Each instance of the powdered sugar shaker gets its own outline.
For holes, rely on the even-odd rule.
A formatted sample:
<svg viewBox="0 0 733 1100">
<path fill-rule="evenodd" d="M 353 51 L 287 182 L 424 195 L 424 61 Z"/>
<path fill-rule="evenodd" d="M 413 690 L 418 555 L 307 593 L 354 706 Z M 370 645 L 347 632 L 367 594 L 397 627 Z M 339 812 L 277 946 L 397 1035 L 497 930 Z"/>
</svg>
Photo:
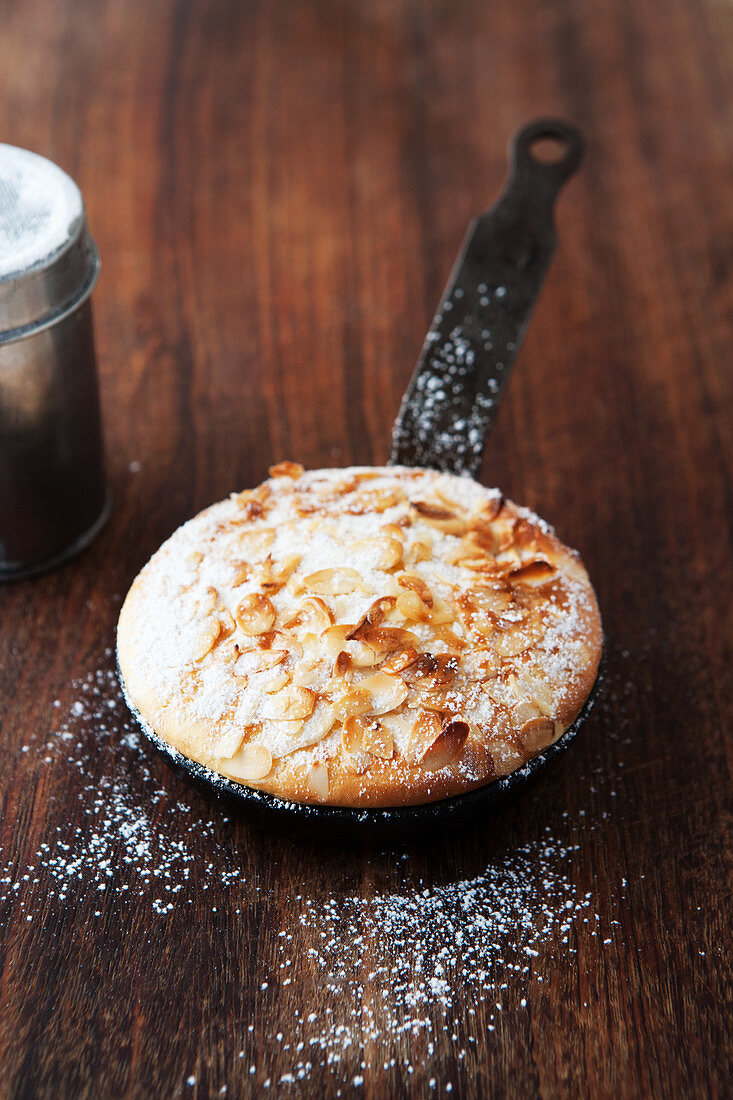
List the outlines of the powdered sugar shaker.
<svg viewBox="0 0 733 1100">
<path fill-rule="evenodd" d="M 60 168 L 37 154 L 0 143 L 0 581 L 14 579 L 50 568 L 83 549 L 97 534 L 110 512 L 106 482 L 90 296 L 101 268 L 97 250 L 88 230 L 83 201 L 78 187 Z"/>
</svg>

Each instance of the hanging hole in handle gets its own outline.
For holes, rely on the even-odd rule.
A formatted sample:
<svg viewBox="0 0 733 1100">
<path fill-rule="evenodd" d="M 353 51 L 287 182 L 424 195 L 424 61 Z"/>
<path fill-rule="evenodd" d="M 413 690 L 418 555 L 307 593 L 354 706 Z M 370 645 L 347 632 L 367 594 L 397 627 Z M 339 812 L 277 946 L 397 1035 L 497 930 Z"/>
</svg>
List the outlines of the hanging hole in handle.
<svg viewBox="0 0 733 1100">
<path fill-rule="evenodd" d="M 518 131 L 512 142 L 516 166 L 535 172 L 539 172 L 556 183 L 563 182 L 577 169 L 582 159 L 584 151 L 584 142 L 579 130 L 575 126 L 560 119 L 548 118 L 534 120 Z"/>
<path fill-rule="evenodd" d="M 555 135 L 542 135 L 532 140 L 529 145 L 529 152 L 532 159 L 541 164 L 553 165 L 562 161 L 567 156 L 568 148 L 565 139 Z"/>
</svg>

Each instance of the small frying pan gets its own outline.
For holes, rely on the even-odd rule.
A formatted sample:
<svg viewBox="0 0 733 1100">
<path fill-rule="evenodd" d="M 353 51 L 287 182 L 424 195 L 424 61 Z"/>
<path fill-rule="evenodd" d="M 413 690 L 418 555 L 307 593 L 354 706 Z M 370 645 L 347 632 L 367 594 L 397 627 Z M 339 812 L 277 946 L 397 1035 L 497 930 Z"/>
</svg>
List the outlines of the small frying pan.
<svg viewBox="0 0 733 1100">
<path fill-rule="evenodd" d="M 540 118 L 520 129 L 511 142 L 511 167 L 508 182 L 497 203 L 471 224 L 432 324 L 393 429 L 390 464 L 431 467 L 456 474 L 478 477 L 486 441 L 555 247 L 553 207 L 560 189 L 581 163 L 584 146 L 579 130 L 562 120 Z M 587 717 L 598 691 L 601 673 L 578 717 L 557 741 L 517 770 L 463 795 L 421 805 L 383 809 L 352 809 L 290 802 L 237 783 L 188 758 L 165 743 L 145 722 L 127 699 L 144 732 L 174 770 L 210 799 L 271 829 L 299 830 L 331 842 L 359 840 L 390 841 L 421 837 L 439 827 L 466 824 L 484 817 L 494 806 L 521 791 L 570 744 Z M 537 159 L 538 143 L 550 138 L 559 156 L 550 161 Z"/>
</svg>

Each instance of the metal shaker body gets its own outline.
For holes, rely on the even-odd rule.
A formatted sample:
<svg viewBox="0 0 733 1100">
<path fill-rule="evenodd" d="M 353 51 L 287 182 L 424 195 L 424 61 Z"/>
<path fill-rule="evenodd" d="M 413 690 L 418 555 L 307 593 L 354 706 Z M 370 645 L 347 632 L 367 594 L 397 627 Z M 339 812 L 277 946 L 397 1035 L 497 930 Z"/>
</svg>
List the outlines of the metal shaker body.
<svg viewBox="0 0 733 1100">
<path fill-rule="evenodd" d="M 99 255 L 88 232 L 82 198 L 74 182 L 52 163 L 26 151 L 0 145 L 0 580 L 14 579 L 47 569 L 73 555 L 89 543 L 106 520 L 110 505 L 106 483 L 90 295 L 99 274 Z"/>
</svg>

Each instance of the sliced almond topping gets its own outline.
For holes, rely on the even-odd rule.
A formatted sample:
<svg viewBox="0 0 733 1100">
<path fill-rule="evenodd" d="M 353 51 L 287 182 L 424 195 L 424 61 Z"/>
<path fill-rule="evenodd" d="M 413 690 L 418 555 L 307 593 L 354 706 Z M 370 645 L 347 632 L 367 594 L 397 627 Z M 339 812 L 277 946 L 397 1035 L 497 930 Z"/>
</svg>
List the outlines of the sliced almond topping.
<svg viewBox="0 0 733 1100">
<path fill-rule="evenodd" d="M 419 762 L 422 769 L 428 772 L 435 772 L 447 766 L 457 759 L 462 751 L 470 731 L 468 723 L 459 719 L 448 719 L 442 725 L 440 732 L 419 758 Z"/>
<path fill-rule="evenodd" d="M 407 669 L 418 660 L 419 654 L 417 649 L 409 648 L 404 650 L 396 652 L 387 659 L 381 667 L 383 671 L 396 674 L 400 673 Z"/>
<path fill-rule="evenodd" d="M 499 741 L 492 741 L 487 745 L 492 757 L 496 776 L 502 776 L 510 774 L 524 763 L 524 757 L 517 747 L 510 743 Z"/>
<path fill-rule="evenodd" d="M 512 594 L 500 583 L 495 585 L 488 584 L 480 587 L 473 587 L 468 590 L 468 595 L 478 609 L 492 612 L 498 616 L 512 604 Z"/>
<path fill-rule="evenodd" d="M 246 634 L 253 636 L 260 635 L 270 630 L 275 621 L 276 615 L 275 609 L 269 598 L 258 593 L 252 593 L 244 597 L 237 608 L 235 616 L 240 629 Z"/>
<path fill-rule="evenodd" d="M 313 711 L 316 697 L 314 692 L 310 689 L 291 685 L 268 697 L 263 706 L 263 717 L 293 721 L 307 718 Z"/>
<path fill-rule="evenodd" d="M 353 716 L 367 713 L 372 707 L 372 698 L 369 692 L 363 690 L 359 687 L 342 682 L 333 690 L 330 696 L 334 712 L 335 720 L 344 721 Z"/>
<path fill-rule="evenodd" d="M 417 594 L 426 607 L 432 608 L 434 603 L 433 596 L 427 584 L 418 574 L 410 572 L 406 572 L 399 576 L 398 581 L 399 586 L 409 591 L 412 591 Z"/>
<path fill-rule="evenodd" d="M 364 743 L 364 748 L 374 756 L 380 759 L 391 759 L 394 752 L 394 742 L 391 734 L 380 722 L 376 721 L 369 724 L 365 730 Z"/>
<path fill-rule="evenodd" d="M 370 712 L 375 715 L 387 713 L 396 709 L 404 702 L 408 695 L 408 689 L 400 678 L 381 672 L 379 672 L 359 682 L 358 688 L 370 695 Z"/>
<path fill-rule="evenodd" d="M 403 548 L 401 540 L 391 537 L 387 537 L 379 540 L 379 557 L 377 563 L 378 569 L 387 570 L 397 567 L 401 563 L 403 554 Z"/>
<path fill-rule="evenodd" d="M 238 533 L 236 547 L 241 557 L 250 562 L 264 559 L 267 553 L 275 540 L 276 532 L 272 527 L 259 527 L 252 529 L 248 527 Z"/>
<path fill-rule="evenodd" d="M 203 594 L 197 599 L 195 607 L 195 613 L 197 617 L 206 618 L 214 613 L 216 610 L 220 610 L 223 606 L 219 592 L 216 588 L 211 586 L 206 588 Z"/>
<path fill-rule="evenodd" d="M 350 654 L 342 650 L 338 654 L 334 663 L 334 676 L 340 677 L 344 677 L 350 673 L 353 667 L 353 660 Z"/>
<path fill-rule="evenodd" d="M 413 591 L 405 591 L 397 597 L 396 608 L 407 621 L 423 622 L 429 621 L 431 614 L 430 610 L 417 593 Z"/>
<path fill-rule="evenodd" d="M 232 779 L 246 781 L 256 781 L 264 779 L 272 769 L 273 758 L 269 749 L 265 745 L 253 742 L 246 745 L 233 757 L 219 761 L 219 770 Z"/>
<path fill-rule="evenodd" d="M 275 564 L 270 555 L 265 559 L 260 572 L 260 586 L 268 592 L 277 592 L 286 584 L 300 563 L 301 555 L 291 554 Z"/>
<path fill-rule="evenodd" d="M 501 657 L 508 658 L 518 656 L 531 647 L 531 639 L 521 631 L 517 629 L 498 634 L 496 638 L 494 644 L 496 651 Z"/>
<path fill-rule="evenodd" d="M 361 581 L 361 577 L 355 570 L 346 567 L 342 568 L 322 569 L 304 578 L 305 584 L 313 591 L 323 595 L 336 595 L 347 594 L 355 590 Z"/>
<path fill-rule="evenodd" d="M 347 511 L 351 514 L 381 513 L 405 501 L 406 497 L 403 491 L 399 488 L 389 488 L 360 491 L 349 505 Z"/>
<path fill-rule="evenodd" d="M 475 552 L 480 551 L 484 554 L 492 554 L 496 546 L 496 539 L 495 534 L 492 528 L 488 526 L 477 526 L 471 528 L 468 533 L 464 536 L 463 543 Z"/>
<path fill-rule="evenodd" d="M 446 603 L 441 600 L 435 600 L 431 613 L 430 622 L 435 626 L 441 625 L 454 622 L 455 614 Z"/>
<path fill-rule="evenodd" d="M 417 714 L 410 735 L 407 754 L 410 759 L 416 761 L 424 754 L 440 733 L 442 726 L 441 720 L 436 713 L 420 709 Z"/>
<path fill-rule="evenodd" d="M 306 598 L 297 614 L 285 624 L 285 629 L 292 629 L 297 626 L 307 625 L 319 633 L 325 630 L 333 624 L 333 616 L 327 605 L 320 597 L 311 596 Z"/>
<path fill-rule="evenodd" d="M 304 472 L 304 468 L 301 464 L 289 461 L 282 461 L 270 467 L 269 472 L 270 476 L 274 478 L 279 477 L 288 477 L 294 479 L 298 479 Z"/>
<path fill-rule="evenodd" d="M 290 678 L 287 673 L 283 668 L 279 667 L 274 670 L 267 677 L 266 681 L 263 685 L 263 689 L 266 694 L 272 695 L 279 692 L 290 683 Z"/>
<path fill-rule="evenodd" d="M 380 529 L 380 535 L 395 539 L 402 543 L 404 536 L 404 531 L 402 527 L 395 523 L 389 523 L 381 526 Z"/>
<path fill-rule="evenodd" d="M 532 586 L 540 586 L 548 581 L 556 572 L 554 566 L 545 560 L 539 559 L 514 568 L 509 575 L 510 581 Z"/>
<path fill-rule="evenodd" d="M 458 669 L 458 660 L 455 656 L 447 654 L 440 654 L 436 655 L 428 652 L 420 654 L 415 662 L 404 671 L 403 676 L 408 683 L 430 690 L 436 687 L 448 686 L 454 678 Z"/>
<path fill-rule="evenodd" d="M 535 753 L 547 747 L 554 740 L 554 724 L 550 719 L 543 717 L 536 717 L 525 722 L 520 731 L 521 740 L 526 752 Z"/>
<path fill-rule="evenodd" d="M 346 651 L 352 659 L 353 668 L 371 667 L 377 663 L 377 655 L 372 647 L 361 641 L 348 639 L 355 627 L 347 624 L 339 624 L 324 630 L 320 636 L 320 642 L 327 655 L 336 659 L 341 651 Z"/>
<path fill-rule="evenodd" d="M 346 640 L 361 639 L 372 628 L 382 622 L 387 612 L 396 605 L 396 597 L 390 596 L 386 596 L 376 600 L 362 617 L 358 624 L 346 635 Z"/>
<path fill-rule="evenodd" d="M 442 505 L 424 501 L 412 501 L 411 506 L 425 523 L 442 531 L 447 534 L 463 534 L 467 528 L 467 522 L 453 511 Z"/>
<path fill-rule="evenodd" d="M 212 650 L 218 639 L 221 631 L 221 623 L 219 619 L 210 619 L 203 627 L 200 633 L 192 655 L 192 660 L 196 661 L 200 661 Z"/>
<path fill-rule="evenodd" d="M 286 659 L 287 653 L 282 650 L 264 650 L 258 648 L 243 651 L 238 658 L 234 667 L 235 674 L 239 676 L 257 674 L 267 671 L 275 667 Z"/>
<path fill-rule="evenodd" d="M 504 497 L 500 494 L 497 495 L 483 504 L 476 516 L 476 523 L 489 523 L 496 519 L 504 506 Z"/>
<path fill-rule="evenodd" d="M 501 668 L 501 660 L 493 650 L 487 649 L 475 649 L 464 656 L 462 670 L 463 674 L 469 682 L 482 682 L 495 679 Z"/>
<path fill-rule="evenodd" d="M 292 736 L 293 751 L 316 744 L 329 734 L 337 720 L 333 706 L 323 700 L 319 700 L 312 715 L 299 725 Z"/>
<path fill-rule="evenodd" d="M 313 794 L 318 800 L 324 801 L 328 798 L 329 792 L 329 781 L 328 768 L 325 763 L 316 763 L 310 767 L 307 777 L 307 785 L 309 792 Z"/>
<path fill-rule="evenodd" d="M 240 561 L 233 564 L 232 570 L 231 587 L 238 587 L 248 580 L 252 572 L 252 568 L 246 561 Z"/>
<path fill-rule="evenodd" d="M 394 751 L 394 742 L 391 734 L 379 721 L 356 716 L 348 719 L 344 724 L 342 735 L 342 745 L 347 752 L 352 753 L 366 752 L 381 759 L 391 759 Z"/>
<path fill-rule="evenodd" d="M 433 550 L 432 546 L 428 541 L 420 539 L 413 541 L 410 545 L 408 553 L 412 562 L 416 564 L 422 561 L 428 561 L 432 559 L 433 555 Z"/>
<path fill-rule="evenodd" d="M 419 645 L 419 640 L 416 635 L 404 629 L 393 627 L 372 627 L 365 632 L 362 639 L 379 655 L 393 652 L 411 647 L 413 648 Z"/>
</svg>

